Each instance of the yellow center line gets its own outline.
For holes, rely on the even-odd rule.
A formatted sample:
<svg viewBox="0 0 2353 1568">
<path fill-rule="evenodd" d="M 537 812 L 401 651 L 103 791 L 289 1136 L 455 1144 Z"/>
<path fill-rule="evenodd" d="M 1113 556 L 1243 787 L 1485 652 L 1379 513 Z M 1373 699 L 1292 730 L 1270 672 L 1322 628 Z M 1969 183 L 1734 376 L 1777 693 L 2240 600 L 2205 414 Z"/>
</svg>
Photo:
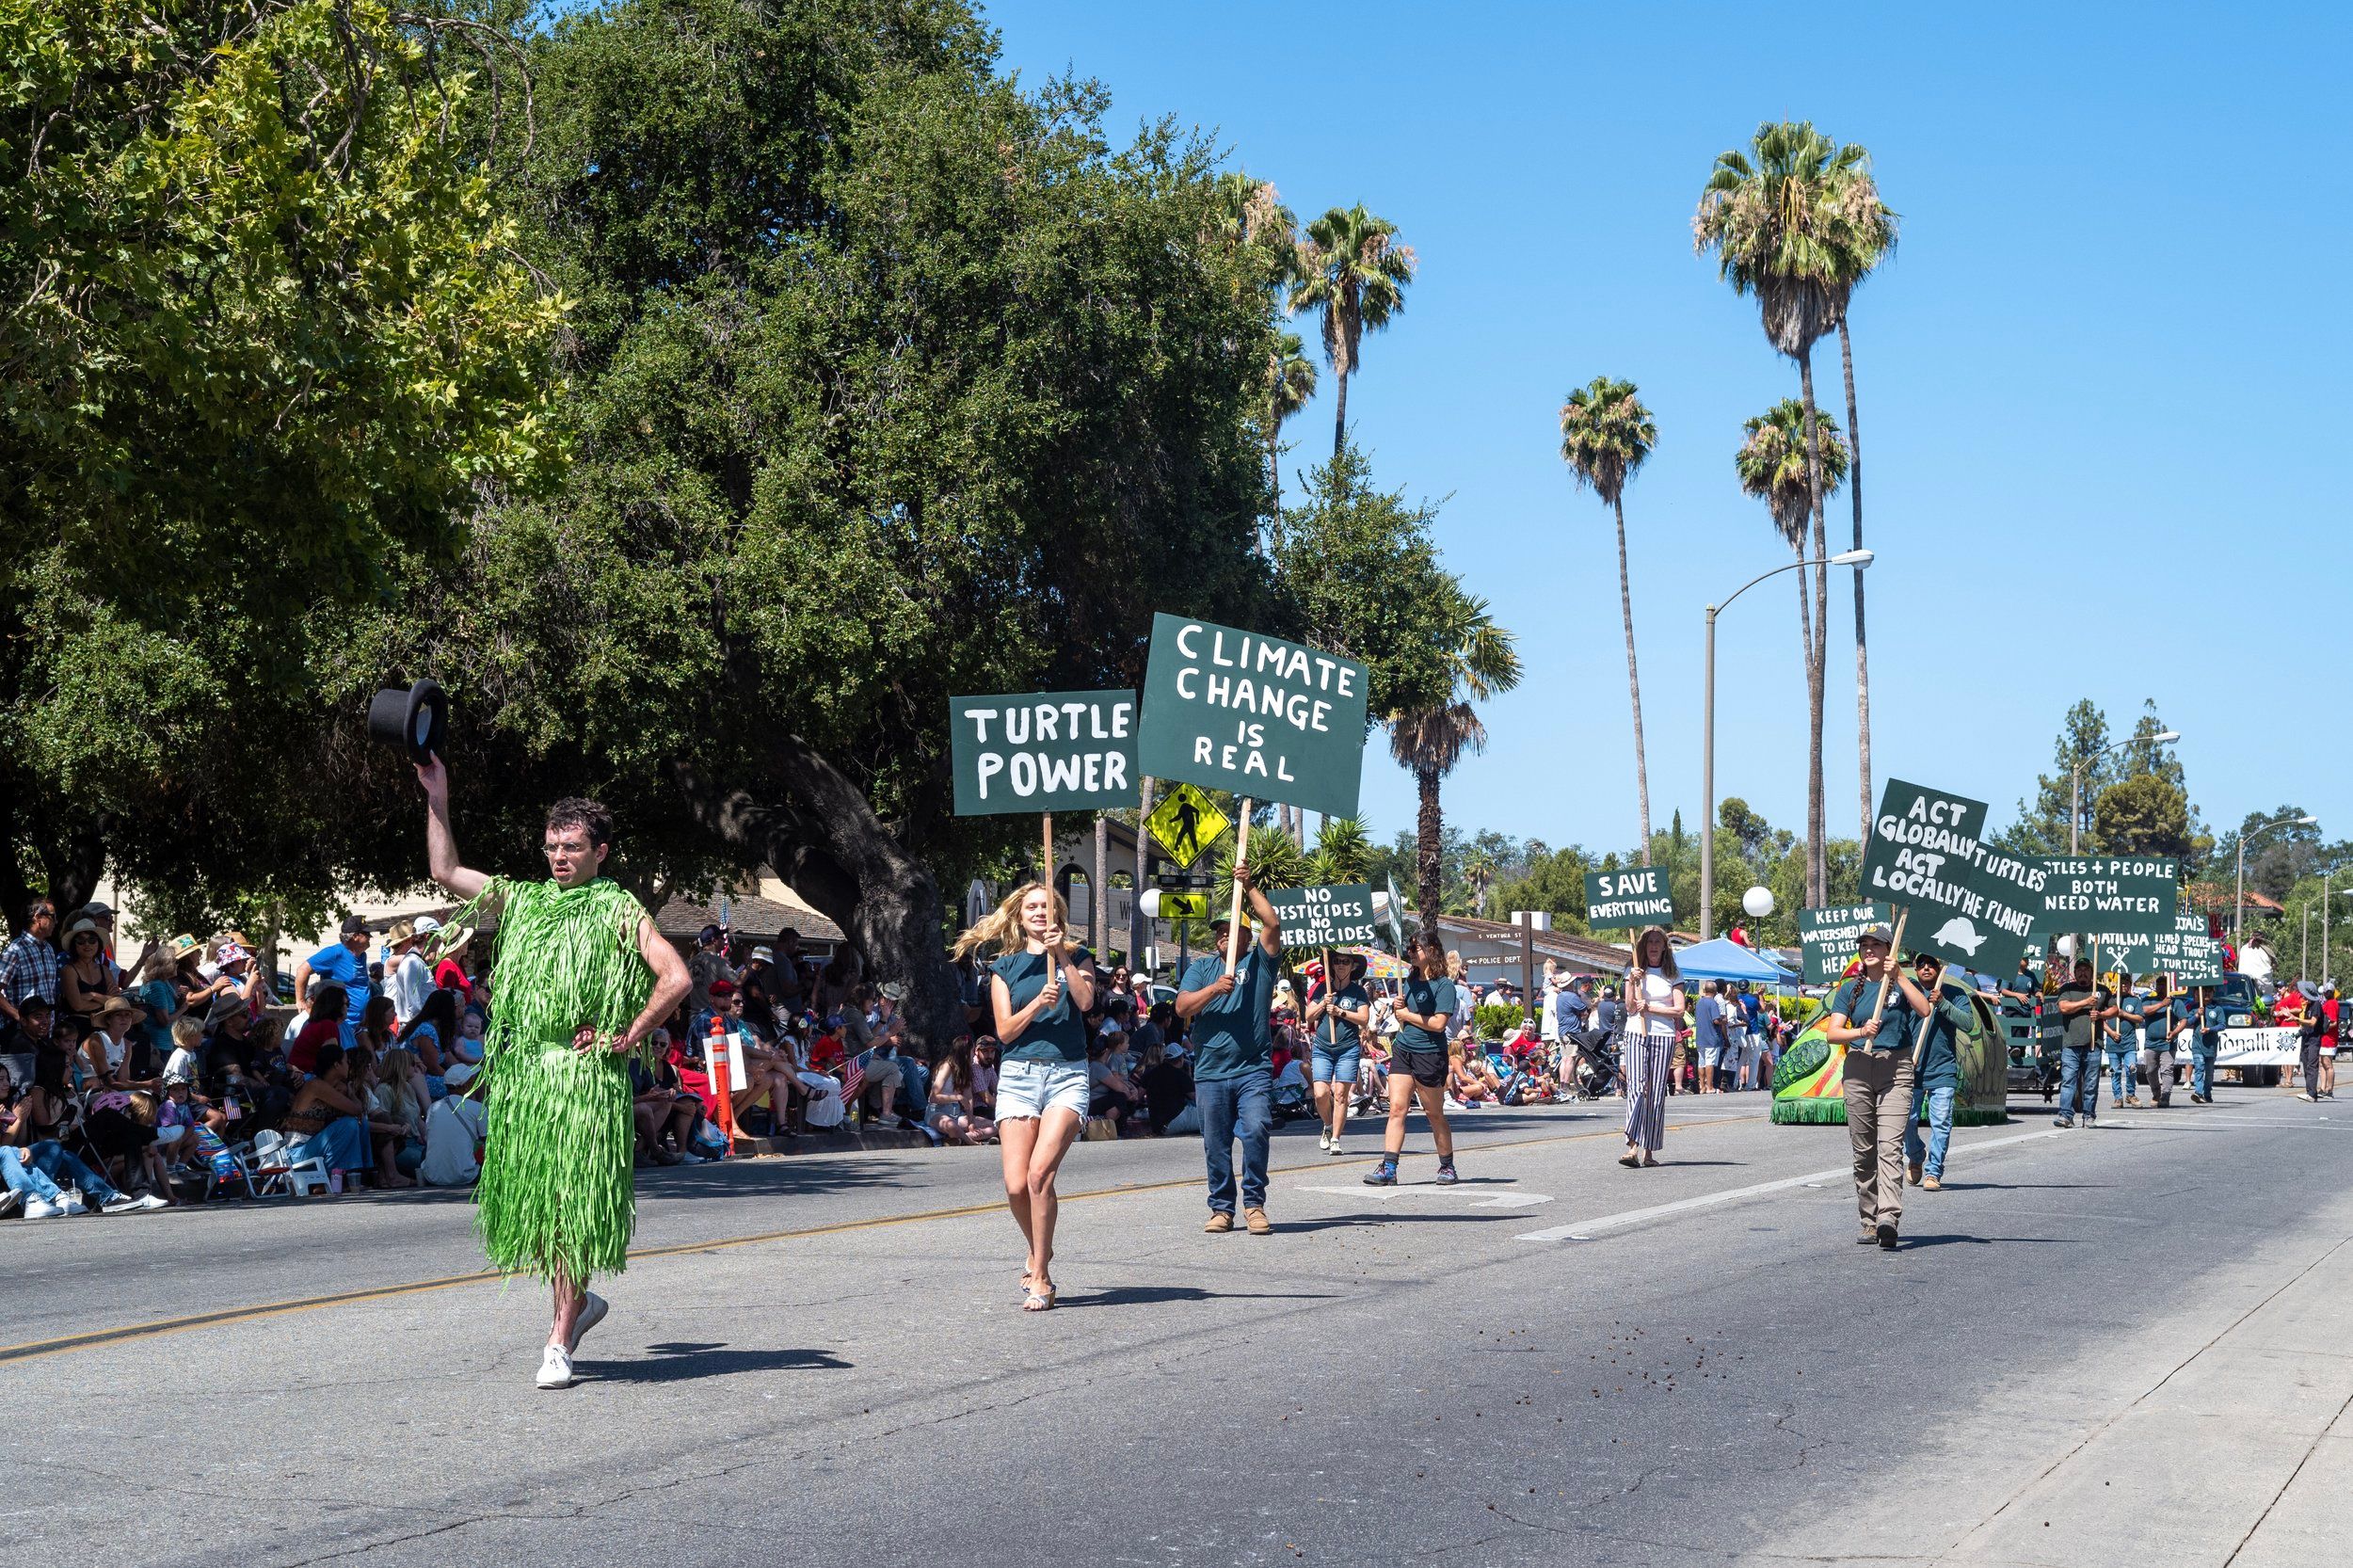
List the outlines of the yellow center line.
<svg viewBox="0 0 2353 1568">
<path fill-rule="evenodd" d="M 492 1269 L 303 1298 L 222 1308 L 215 1311 L 147 1321 L 0 1348 L 0 1365 L 205 1329 L 500 1281 L 506 1276 Z M 632 1249 L 628 1258 L 639 1261 L 1003 1212 L 1001 1199 L 986 1203 Z M 1063 1195 L 1063 1205 L 1201 1186 L 1199 1176 L 1149 1182 L 1129 1183 Z M 1604 1129 L 1479 1144 L 1466 1151 L 1480 1154 L 1624 1135 L 1614 1125 Z M 1270 1176 L 1373 1163 L 1380 1156 L 1371 1154 L 1271 1168 Z M 1764 1118 L 1739 1115 L 1670 1125 L 1670 1131 L 1691 1131 Z M 1386 1118 L 1368 1116 L 1360 1124 L 1369 1127 Z"/>
</svg>

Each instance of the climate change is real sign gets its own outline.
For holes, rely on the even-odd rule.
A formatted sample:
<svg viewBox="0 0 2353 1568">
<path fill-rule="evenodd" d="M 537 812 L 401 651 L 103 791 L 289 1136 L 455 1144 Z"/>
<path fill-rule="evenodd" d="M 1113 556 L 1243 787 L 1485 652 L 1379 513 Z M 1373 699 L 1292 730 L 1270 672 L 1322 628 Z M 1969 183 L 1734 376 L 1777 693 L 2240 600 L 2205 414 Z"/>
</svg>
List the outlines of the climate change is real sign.
<svg viewBox="0 0 2353 1568">
<path fill-rule="evenodd" d="M 957 816 L 1132 807 L 1137 797 L 1137 703 L 1134 692 L 1114 690 L 952 697 L 949 707 Z"/>
<path fill-rule="evenodd" d="M 1253 800 L 1281 802 L 1335 816 L 1353 816 L 1357 809 L 1367 714 L 1369 675 L 1364 664 L 1309 647 L 1196 619 L 1156 614 L 1148 658 L 1138 761 L 1144 775 L 1224 789 Z"/>
<path fill-rule="evenodd" d="M 1654 924 L 1672 925 L 1673 915 L 1671 896 L 1663 868 L 1652 867 L 1586 873 L 1587 925 L 1593 930 L 1636 928 Z"/>
<path fill-rule="evenodd" d="M 1888 902 L 1908 911 L 1904 945 L 1981 972 L 2003 973 L 2014 968 L 2036 927 L 2038 906 L 2047 877 L 2039 861 L 1986 846 L 1981 838 L 1989 811 L 1984 802 L 1890 777 L 1885 786 L 1861 867 L 1861 889 L 1865 898 Z"/>
</svg>

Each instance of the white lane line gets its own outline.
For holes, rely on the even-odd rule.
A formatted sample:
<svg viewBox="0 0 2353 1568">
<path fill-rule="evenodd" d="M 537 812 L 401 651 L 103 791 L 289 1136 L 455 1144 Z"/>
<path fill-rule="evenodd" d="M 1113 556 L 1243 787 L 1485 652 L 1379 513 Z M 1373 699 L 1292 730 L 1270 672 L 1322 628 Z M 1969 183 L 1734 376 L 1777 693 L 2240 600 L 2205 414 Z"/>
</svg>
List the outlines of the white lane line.
<svg viewBox="0 0 2353 1568">
<path fill-rule="evenodd" d="M 1828 1184 L 1834 1178 L 1851 1181 L 1851 1165 L 1689 1198 L 1640 1209 L 1603 1216 L 1517 1235 L 1516 1240 L 1530 1241 L 1583 1240 L 1661 1218 L 1806 1186 Z M 1989 1140 L 1954 1144 L 1954 1155 L 1977 1152 L 2027 1142 L 2062 1136 L 2065 1129 L 2053 1128 Z"/>
<path fill-rule="evenodd" d="M 1479 1188 L 1416 1183 L 1392 1187 L 1354 1186 L 1300 1186 L 1295 1191 L 1389 1202 L 1407 1197 L 1436 1194 L 1472 1199 L 1467 1207 L 1478 1208 L 1526 1208 L 1553 1201 L 1552 1195 L 1525 1192 L 1482 1193 Z"/>
</svg>

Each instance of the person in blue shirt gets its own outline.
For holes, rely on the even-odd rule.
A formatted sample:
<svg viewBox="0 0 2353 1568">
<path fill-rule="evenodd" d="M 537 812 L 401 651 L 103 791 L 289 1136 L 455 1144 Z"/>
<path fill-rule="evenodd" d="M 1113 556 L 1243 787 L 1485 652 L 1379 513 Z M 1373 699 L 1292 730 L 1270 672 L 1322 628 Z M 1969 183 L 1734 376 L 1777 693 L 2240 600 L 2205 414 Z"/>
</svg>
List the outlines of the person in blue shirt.
<svg viewBox="0 0 2353 1568">
<path fill-rule="evenodd" d="M 353 914 L 343 920 L 338 943 L 325 947 L 296 964 L 295 1003 L 298 1012 L 309 1012 L 313 985 L 330 981 L 345 988 L 346 1015 L 341 1030 L 341 1042 L 348 1051 L 357 1045 L 357 1031 L 376 992 L 368 968 L 369 929 L 364 919 Z"/>
<path fill-rule="evenodd" d="M 1083 1129 L 1091 1096 L 1084 1015 L 1094 1002 L 1094 976 L 1075 961 L 1066 931 L 1067 907 L 1053 888 L 1034 881 L 1016 888 L 991 913 L 960 936 L 952 950 L 957 961 L 984 952 L 1000 952 L 986 972 L 989 1008 L 1001 1053 L 995 1110 L 1007 1204 L 1029 1246 L 1021 1281 L 1024 1311 L 1050 1310 L 1057 1295 L 1050 1272 L 1059 1205 L 1057 1179 L 1062 1161 Z"/>
<path fill-rule="evenodd" d="M 2149 1087 L 2149 1103 L 2155 1107 L 2169 1108 L 2178 1074 L 2172 1038 L 2176 1009 L 2165 974 L 2152 975 L 2148 996 L 2130 1005 L 2137 1013 L 2141 1028 L 2140 1071 Z"/>
<path fill-rule="evenodd" d="M 1314 1099 L 1321 1122 L 1320 1145 L 1328 1155 L 1339 1155 L 1346 1116 L 1361 1070 L 1361 1031 L 1369 1024 L 1370 1000 L 1361 982 L 1367 964 L 1362 954 L 1336 953 L 1322 991 L 1308 1003 L 1306 1020 L 1312 1030 L 1311 1063 Z"/>
<path fill-rule="evenodd" d="M 1941 1190 L 1961 1077 L 1958 1056 L 1959 1035 L 1976 1027 L 1974 1005 L 1964 986 L 1945 981 L 1943 962 L 1931 953 L 1918 952 L 1913 958 L 1914 991 L 1933 1001 L 1933 1010 L 1922 1018 L 1915 1031 L 1913 1110 L 1905 1126 L 1904 1142 L 1908 1181 L 1929 1192 Z M 1918 1127 L 1924 1113 L 1929 1126 L 1925 1139 Z"/>
<path fill-rule="evenodd" d="M 1719 1093 L 1718 1075 L 1722 1068 L 1726 1041 L 1723 1015 L 1723 1003 L 1719 994 L 1719 983 L 1711 979 L 1703 981 L 1699 997 L 1694 1005 L 1694 1042 L 1698 1062 L 1698 1094 Z"/>
<path fill-rule="evenodd" d="M 1252 1235 L 1270 1235 L 1273 1227 L 1265 1211 L 1273 1102 L 1269 1020 L 1274 982 L 1282 952 L 1279 920 L 1247 866 L 1237 866 L 1234 878 L 1244 891 L 1249 916 L 1242 932 L 1244 950 L 1230 973 L 1224 956 L 1233 929 L 1225 919 L 1212 923 L 1217 951 L 1193 962 L 1181 982 L 1176 1011 L 1191 1027 L 1196 1100 L 1203 1130 L 1209 1212 L 1204 1230 L 1217 1235 L 1234 1227 L 1237 1183 L 1232 1153 L 1238 1140 L 1243 1152 L 1240 1192 L 1243 1222 Z M 1256 920 L 1256 940 L 1251 939 L 1250 920 Z"/>
<path fill-rule="evenodd" d="M 2191 1047 L 2191 1102 L 2211 1105 L 2213 1072 L 2218 1048 L 2219 1028 L 2213 1027 L 2209 1010 L 2213 993 L 2212 987 L 2201 986 L 2195 989 L 2195 1000 L 2186 996 L 2178 1003 L 2174 1025 L 2175 1039 L 2186 1036 Z"/>
<path fill-rule="evenodd" d="M 1424 932 L 1415 948 L 1416 969 L 1405 981 L 1394 1014 L 1401 1025 L 1390 1055 L 1389 1113 L 1382 1162 L 1364 1178 L 1367 1185 L 1394 1186 L 1404 1143 L 1407 1118 L 1415 1099 L 1420 1100 L 1438 1157 L 1437 1184 L 1453 1184 L 1457 1179 L 1452 1139 L 1444 1103 L 1449 1067 L 1447 1032 L 1458 1002 L 1457 984 L 1449 977 L 1447 950 L 1435 932 Z"/>
<path fill-rule="evenodd" d="M 1914 1105 L 1914 1045 L 1918 1025 L 1934 1011 L 1910 974 L 1896 961 L 1890 927 L 1878 923 L 1863 931 L 1858 941 L 1859 969 L 1832 995 L 1817 1028 L 1829 1043 L 1848 1048 L 1843 1064 L 1843 1087 L 1861 1227 L 1858 1242 L 1896 1250 L 1903 1204 L 1904 1145 Z"/>
</svg>

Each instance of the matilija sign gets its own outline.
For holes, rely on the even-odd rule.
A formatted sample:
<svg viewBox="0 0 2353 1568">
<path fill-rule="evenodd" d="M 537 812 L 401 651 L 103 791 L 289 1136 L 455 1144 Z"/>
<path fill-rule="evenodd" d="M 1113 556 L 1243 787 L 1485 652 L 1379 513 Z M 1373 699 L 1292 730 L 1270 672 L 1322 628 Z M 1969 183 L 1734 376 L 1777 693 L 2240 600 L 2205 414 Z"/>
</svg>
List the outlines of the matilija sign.
<svg viewBox="0 0 2353 1568">
<path fill-rule="evenodd" d="M 952 697 L 951 726 L 956 815 L 1072 810 L 1133 806 L 1139 782 L 1136 761 L 1136 696 L 1128 690 Z"/>
</svg>

